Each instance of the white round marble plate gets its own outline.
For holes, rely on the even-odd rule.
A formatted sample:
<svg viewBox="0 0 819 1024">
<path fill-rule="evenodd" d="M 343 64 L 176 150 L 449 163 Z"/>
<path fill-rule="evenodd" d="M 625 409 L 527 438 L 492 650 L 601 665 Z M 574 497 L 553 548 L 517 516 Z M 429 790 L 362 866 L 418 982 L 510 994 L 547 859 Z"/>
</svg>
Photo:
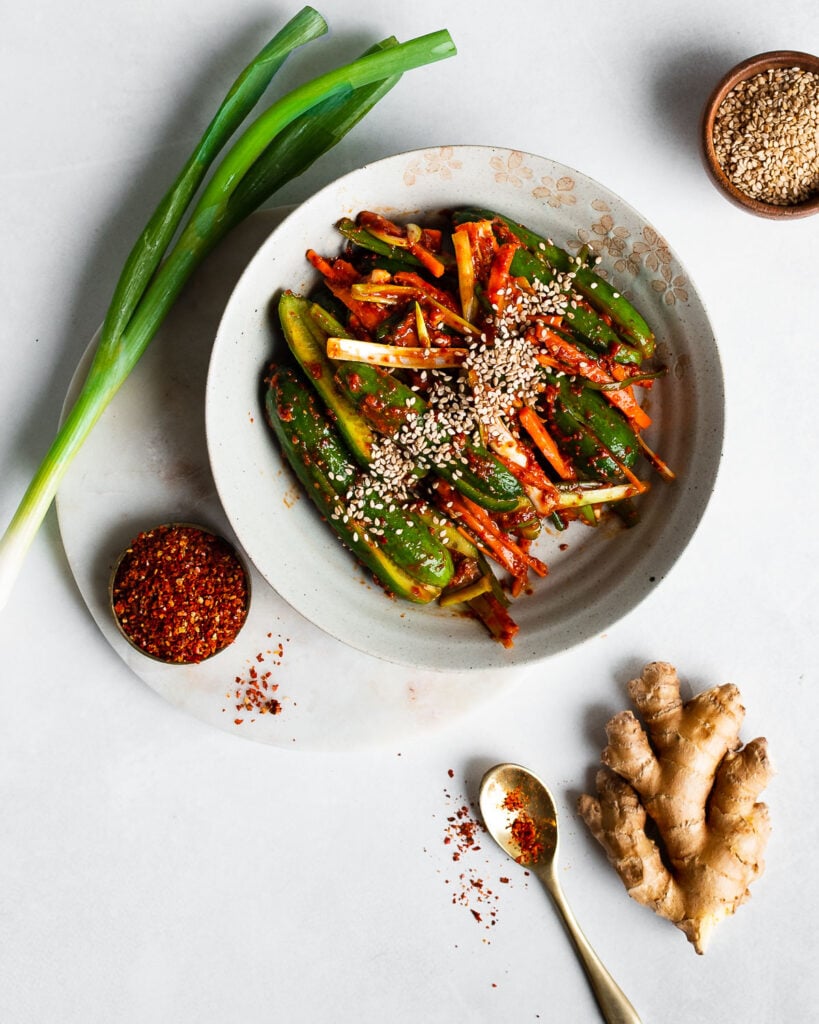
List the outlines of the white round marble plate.
<svg viewBox="0 0 819 1024">
<path fill-rule="evenodd" d="M 506 149 L 460 145 L 401 154 L 358 169 L 323 189 L 290 214 L 253 257 L 230 298 L 218 330 L 208 374 L 206 406 L 208 448 L 216 486 L 231 525 L 256 568 L 282 598 L 329 635 L 358 650 L 391 662 L 433 670 L 511 669 L 564 650 L 608 628 L 652 592 L 684 550 L 702 516 L 715 482 L 723 436 L 723 380 L 718 352 L 706 312 L 677 255 L 640 214 L 600 184 L 552 160 Z M 491 641 L 476 622 L 436 606 L 419 607 L 388 599 L 356 565 L 296 485 L 260 413 L 260 380 L 269 361 L 287 357 L 275 318 L 275 302 L 280 290 L 307 291 L 316 277 L 304 256 L 307 247 L 332 256 L 342 248 L 334 223 L 363 209 L 423 221 L 425 215 L 468 203 L 489 207 L 508 215 L 575 252 L 587 244 L 603 259 L 599 268 L 636 302 L 656 332 L 660 357 L 671 372 L 651 390 L 646 405 L 655 421 L 645 438 L 678 473 L 671 486 L 654 477 L 651 491 L 641 499 L 642 522 L 632 530 L 591 529 L 577 524 L 561 535 L 544 534 L 535 552 L 550 565 L 550 576 L 534 583 L 533 593 L 514 602 L 513 613 L 521 628 L 512 650 Z"/>
<path fill-rule="evenodd" d="M 68 560 L 83 598 L 108 642 L 138 676 L 171 704 L 235 735 L 286 748 L 305 750 L 348 750 L 395 743 L 447 723 L 497 693 L 521 675 L 497 670 L 443 678 L 432 672 L 387 664 L 337 641 L 305 619 L 252 569 L 252 602 L 248 621 L 233 646 L 197 666 L 165 666 L 140 655 L 124 640 L 115 625 L 108 606 L 108 580 L 117 555 L 141 529 L 172 520 L 194 521 L 210 526 L 235 541 L 213 484 L 205 440 L 205 382 L 211 348 L 220 316 L 242 270 L 282 217 L 282 210 L 256 214 L 229 237 L 199 269 L 147 351 L 92 432 L 67 473 L 57 498 L 58 521 Z M 67 406 L 78 390 L 93 351 L 93 340 L 68 392 Z M 244 408 L 249 429 L 265 427 L 257 408 Z M 261 713 L 258 705 L 272 697 L 280 703 L 280 714 Z"/>
</svg>

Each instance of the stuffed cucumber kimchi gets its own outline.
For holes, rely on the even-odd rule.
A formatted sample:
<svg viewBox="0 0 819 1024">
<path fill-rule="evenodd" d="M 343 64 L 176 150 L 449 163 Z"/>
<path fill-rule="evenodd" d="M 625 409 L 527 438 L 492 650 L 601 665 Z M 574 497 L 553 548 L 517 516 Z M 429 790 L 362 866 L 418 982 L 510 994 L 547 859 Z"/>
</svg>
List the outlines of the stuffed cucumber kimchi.
<svg viewBox="0 0 819 1024">
<path fill-rule="evenodd" d="M 448 215 L 445 228 L 396 223 L 368 210 L 339 223 L 341 255 L 306 253 L 321 282 L 309 297 L 285 292 L 278 303 L 280 320 L 294 363 L 269 366 L 265 379 L 266 416 L 288 461 L 328 524 L 387 591 L 409 601 L 467 608 L 502 645 L 511 646 L 518 628 L 509 609 L 535 577 L 547 576 L 548 567 L 531 546 L 544 528 L 562 532 L 572 520 L 592 526 L 614 512 L 633 525 L 651 472 L 670 481 L 674 474 L 642 437 L 651 420 L 640 399 L 663 372 L 651 366 L 656 340 L 640 312 L 602 277 L 584 255 L 572 256 L 527 228 L 494 211 L 467 207 Z"/>
</svg>

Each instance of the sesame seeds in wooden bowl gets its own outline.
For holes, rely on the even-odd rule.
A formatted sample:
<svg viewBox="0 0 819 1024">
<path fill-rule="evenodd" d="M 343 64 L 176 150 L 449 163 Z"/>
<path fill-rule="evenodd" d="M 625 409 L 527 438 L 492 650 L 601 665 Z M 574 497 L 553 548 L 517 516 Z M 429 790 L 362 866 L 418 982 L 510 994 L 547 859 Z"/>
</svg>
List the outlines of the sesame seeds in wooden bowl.
<svg viewBox="0 0 819 1024">
<path fill-rule="evenodd" d="M 770 51 L 747 59 L 736 66 L 722 78 L 706 104 L 702 121 L 702 143 L 706 165 L 715 184 L 734 203 L 760 216 L 783 219 L 807 216 L 819 211 L 819 57 L 795 51 Z"/>
</svg>

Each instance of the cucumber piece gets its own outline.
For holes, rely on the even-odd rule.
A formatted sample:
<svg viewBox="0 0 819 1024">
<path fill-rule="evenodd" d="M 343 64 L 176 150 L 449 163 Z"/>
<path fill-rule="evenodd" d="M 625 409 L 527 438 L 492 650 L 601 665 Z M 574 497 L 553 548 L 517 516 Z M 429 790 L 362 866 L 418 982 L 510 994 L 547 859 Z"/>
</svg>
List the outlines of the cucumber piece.
<svg viewBox="0 0 819 1024">
<path fill-rule="evenodd" d="M 372 429 L 359 414 L 352 403 L 340 391 L 334 380 L 334 366 L 326 354 L 327 333 L 320 327 L 311 313 L 312 301 L 286 291 L 280 298 L 278 306 L 279 318 L 288 347 L 308 379 L 325 404 L 335 415 L 339 430 L 344 438 L 349 449 L 360 465 L 366 467 L 371 460 L 372 447 L 375 439 Z"/>
<path fill-rule="evenodd" d="M 642 363 L 642 354 L 637 348 L 625 343 L 607 321 L 592 309 L 577 304 L 567 308 L 564 318 L 565 324 L 570 327 L 573 333 L 583 339 L 598 352 L 612 352 L 616 362 L 626 365 Z M 523 248 L 516 251 L 510 265 L 510 274 L 517 277 L 523 277 L 530 281 L 537 280 L 547 284 L 554 280 L 555 274 L 551 267 L 542 259 L 527 249 Z"/>
<path fill-rule="evenodd" d="M 359 502 L 359 514 L 350 515 L 342 501 L 362 475 L 338 433 L 307 384 L 291 369 L 273 366 L 266 379 L 265 408 L 267 418 L 292 469 L 319 510 L 340 538 L 389 590 L 411 601 L 425 603 L 434 600 L 453 575 L 453 564 L 448 550 L 434 538 L 428 527 L 411 510 L 385 502 L 376 493 L 365 488 Z M 373 532 L 376 521 L 379 534 Z"/>
<path fill-rule="evenodd" d="M 558 393 L 552 406 L 553 418 L 561 447 L 569 454 L 581 471 L 593 479 L 620 480 L 624 475 L 617 463 L 632 470 L 639 459 L 640 447 L 637 438 L 624 416 L 595 388 L 574 386 L 565 376 L 558 381 Z"/>
<path fill-rule="evenodd" d="M 431 460 L 421 468 L 428 468 L 452 484 L 458 491 L 488 510 L 495 512 L 511 512 L 519 509 L 521 504 L 528 500 L 517 478 L 488 450 L 464 438 L 456 457 L 432 461 L 438 433 L 441 441 L 454 439 L 434 430 L 421 429 L 417 436 L 429 439 L 423 444 L 422 457 L 428 452 Z M 395 438 L 414 415 L 423 418 L 430 414 L 426 403 L 419 395 L 383 368 L 363 363 L 339 363 L 335 378 L 342 391 L 356 407 L 365 420 L 378 432 Z"/>
<path fill-rule="evenodd" d="M 586 266 L 580 264 L 567 252 L 523 225 L 497 212 L 480 208 L 466 208 L 455 212 L 452 219 L 455 225 L 476 220 L 499 221 L 531 252 L 544 261 L 553 269 L 563 272 L 571 272 L 574 276 L 574 287 L 597 311 L 610 318 L 624 338 L 638 349 L 643 357 L 649 358 L 655 350 L 655 339 L 652 331 L 639 311 L 605 279 Z"/>
</svg>

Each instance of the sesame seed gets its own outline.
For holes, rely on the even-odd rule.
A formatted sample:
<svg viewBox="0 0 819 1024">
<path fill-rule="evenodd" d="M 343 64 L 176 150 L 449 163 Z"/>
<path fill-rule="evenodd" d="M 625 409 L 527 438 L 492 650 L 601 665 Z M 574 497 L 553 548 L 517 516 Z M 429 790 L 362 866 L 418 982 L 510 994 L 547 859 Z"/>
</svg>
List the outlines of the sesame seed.
<svg viewBox="0 0 819 1024">
<path fill-rule="evenodd" d="M 712 134 L 717 160 L 730 181 L 747 196 L 774 205 L 790 205 L 804 201 L 819 190 L 819 151 L 816 146 L 819 129 L 819 75 L 796 67 L 765 70 L 739 83 L 724 98 L 717 111 Z"/>
<path fill-rule="evenodd" d="M 516 408 L 534 402 L 544 386 L 540 365 L 528 335 L 545 316 L 564 315 L 575 304 L 571 274 L 556 273 L 548 283 L 536 280 L 524 288 L 513 282 L 505 291 L 504 307 L 490 318 L 479 337 L 469 339 L 467 356 L 460 370 L 454 376 L 451 370 L 422 370 L 418 376 L 426 407 L 419 412 L 414 398 L 406 398 L 402 426 L 391 436 L 379 436 L 372 446 L 369 470 L 357 476 L 344 495 L 344 520 L 358 528 L 375 526 L 376 513 L 384 511 L 385 503 L 390 513 L 412 498 L 420 477 L 430 468 L 449 466 L 454 481 L 460 479 L 470 464 L 466 448 L 469 443 L 483 447 L 483 433 Z"/>
</svg>

